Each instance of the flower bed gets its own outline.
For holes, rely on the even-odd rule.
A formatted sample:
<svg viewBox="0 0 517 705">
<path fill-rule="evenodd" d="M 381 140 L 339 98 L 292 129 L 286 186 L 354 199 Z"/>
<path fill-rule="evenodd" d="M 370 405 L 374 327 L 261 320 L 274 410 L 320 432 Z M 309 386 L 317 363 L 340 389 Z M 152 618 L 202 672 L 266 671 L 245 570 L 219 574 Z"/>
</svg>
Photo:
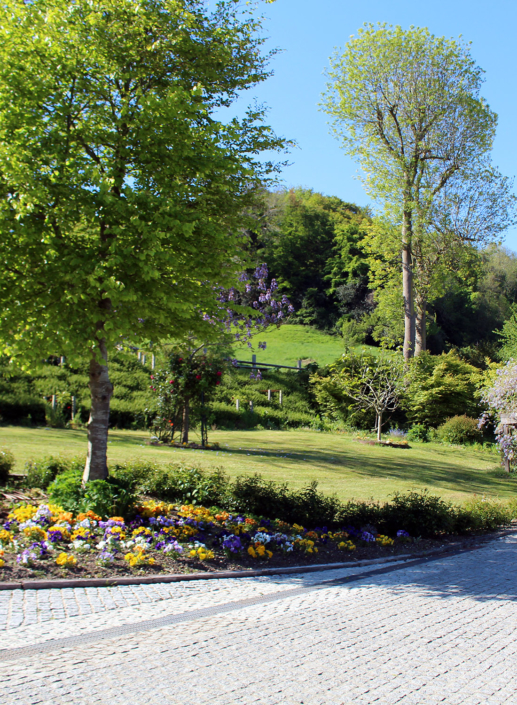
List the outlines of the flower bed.
<svg viewBox="0 0 517 705">
<path fill-rule="evenodd" d="M 175 505 L 146 499 L 138 508 L 130 521 L 114 516 L 104 520 L 91 511 L 74 515 L 53 504 L 17 503 L 0 515 L 0 581 L 40 577 L 104 577 L 135 573 L 180 573 L 264 567 L 274 567 L 335 562 L 426 550 L 444 543 L 430 540 L 416 541 L 401 528 L 393 538 L 375 534 L 373 527 L 358 529 L 349 526 L 337 531 L 330 531 L 325 527 L 308 530 L 299 525 L 225 512 L 212 512 L 203 506 Z"/>
</svg>

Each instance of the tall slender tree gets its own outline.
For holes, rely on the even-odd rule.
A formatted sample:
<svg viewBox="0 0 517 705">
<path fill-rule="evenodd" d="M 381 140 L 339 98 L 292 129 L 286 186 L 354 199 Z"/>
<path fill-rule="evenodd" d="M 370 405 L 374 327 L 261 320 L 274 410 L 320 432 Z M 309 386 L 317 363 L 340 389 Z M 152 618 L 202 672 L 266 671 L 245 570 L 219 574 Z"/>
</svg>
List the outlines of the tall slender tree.
<svg viewBox="0 0 517 705">
<path fill-rule="evenodd" d="M 414 244 L 417 195 L 425 188 L 427 172 L 433 171 L 432 190 L 427 195 L 434 198 L 460 170 L 467 172 L 470 165 L 491 149 L 496 125 L 496 116 L 481 97 L 482 71 L 475 64 L 465 43 L 432 35 L 425 29 L 412 27 L 408 30 L 383 24 L 376 26 L 367 23 L 348 43 L 343 51 L 336 51 L 331 59 L 327 89 L 322 107 L 331 117 L 333 131 L 342 142 L 346 152 L 358 160 L 369 192 L 387 207 L 399 225 L 405 323 L 404 352 L 406 359 L 415 353 L 414 277 Z"/>
<path fill-rule="evenodd" d="M 263 55 L 260 24 L 253 7 L 241 7 L 236 0 L 221 0 L 211 14 L 202 0 L 32 0 L 5 0 L 0 9 L 0 257 L 4 269 L 0 284 L 0 338 L 9 354 L 29 365 L 53 353 L 73 357 L 88 352 L 90 359 L 91 412 L 88 427 L 88 452 L 84 480 L 107 476 L 107 438 L 112 387 L 108 367 L 109 354 L 118 344 L 137 344 L 195 333 L 204 338 L 211 333 L 206 317 L 218 314 L 217 288 L 234 286 L 242 269 L 241 246 L 245 217 L 275 166 L 258 158 L 262 150 L 279 149 L 285 144 L 263 123 L 263 110 L 251 108 L 245 117 L 223 123 L 216 116 L 245 90 L 266 79 L 268 55 Z"/>
</svg>

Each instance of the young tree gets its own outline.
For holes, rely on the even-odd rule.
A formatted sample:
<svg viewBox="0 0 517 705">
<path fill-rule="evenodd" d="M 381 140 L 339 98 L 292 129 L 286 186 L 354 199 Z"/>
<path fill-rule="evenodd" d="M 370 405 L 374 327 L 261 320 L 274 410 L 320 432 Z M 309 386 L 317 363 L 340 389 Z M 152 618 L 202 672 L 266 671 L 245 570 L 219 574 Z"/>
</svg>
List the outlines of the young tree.
<svg viewBox="0 0 517 705">
<path fill-rule="evenodd" d="M 211 330 L 204 317 L 218 315 L 217 287 L 231 288 L 242 268 L 240 254 L 245 216 L 274 166 L 257 158 L 261 150 L 280 149 L 284 144 L 263 122 L 263 110 L 250 108 L 245 118 L 222 123 L 213 114 L 230 105 L 242 91 L 267 78 L 267 56 L 261 54 L 260 22 L 250 9 L 241 10 L 236 0 L 221 0 L 210 15 L 202 0 L 78 0 L 72 4 L 63 0 L 5 0 L 0 11 L 0 249 L 4 271 L 0 286 L 0 336 L 9 354 L 28 365 L 54 353 L 72 358 L 89 352 L 91 403 L 85 480 L 107 477 L 107 437 L 112 386 L 108 371 L 108 355 L 116 346 L 181 337 L 193 332 L 204 338 Z"/>
<path fill-rule="evenodd" d="M 404 388 L 404 368 L 401 358 L 392 354 L 383 353 L 377 356 L 365 354 L 359 355 L 347 354 L 343 356 L 342 364 L 338 363 L 334 368 L 331 380 L 341 391 L 344 396 L 352 400 L 352 405 L 355 410 L 374 411 L 376 415 L 377 440 L 381 440 L 383 418 L 385 414 L 398 408 L 400 398 Z"/>
<path fill-rule="evenodd" d="M 421 201 L 426 178 L 432 171 L 431 188 L 425 197 L 433 199 L 459 170 L 467 172 L 469 166 L 491 149 L 497 118 L 479 95 L 483 73 L 472 60 L 468 46 L 461 42 L 432 36 L 427 29 L 411 28 L 406 31 L 399 27 L 366 24 L 350 41 L 342 54 L 336 52 L 332 60 L 323 108 L 331 116 L 334 132 L 341 140 L 346 152 L 357 159 L 363 170 L 365 183 L 373 196 L 387 206 L 394 220 L 399 223 L 405 324 L 404 355 L 406 359 L 414 354 L 415 333 L 413 265 L 414 224 L 418 193 Z"/>
<path fill-rule="evenodd" d="M 225 363 L 222 357 L 225 351 L 228 359 L 233 343 L 245 343 L 252 348 L 251 337 L 274 325 L 279 326 L 294 309 L 285 295 L 277 298 L 278 285 L 274 278 L 268 284 L 268 267 L 263 263 L 250 274 L 244 273 L 239 277 L 242 289 L 233 287 L 226 291 L 220 289 L 218 296 L 219 309 L 216 316 L 205 313 L 204 319 L 212 328 L 211 342 L 206 339 L 201 342 L 192 334 L 182 349 L 171 353 L 163 370 L 154 377 L 151 388 L 159 392 L 158 411 L 163 421 L 163 409 L 168 408 L 168 416 L 174 415 L 173 424 L 181 426 L 183 444 L 189 442 L 191 404 L 198 405 L 203 394 L 202 407 L 209 399 L 209 395 L 220 382 Z M 266 343 L 258 343 L 258 348 L 265 349 Z M 177 424 L 177 417 L 181 415 L 181 424 Z M 210 346 L 210 356 L 206 354 Z"/>
</svg>

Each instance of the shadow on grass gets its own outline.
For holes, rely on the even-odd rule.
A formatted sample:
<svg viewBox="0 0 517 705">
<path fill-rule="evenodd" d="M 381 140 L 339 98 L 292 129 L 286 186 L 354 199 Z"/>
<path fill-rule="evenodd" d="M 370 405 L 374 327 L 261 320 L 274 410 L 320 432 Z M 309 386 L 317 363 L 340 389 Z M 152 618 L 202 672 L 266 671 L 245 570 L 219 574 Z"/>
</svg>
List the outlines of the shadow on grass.
<svg viewBox="0 0 517 705">
<path fill-rule="evenodd" d="M 375 456 L 367 456 L 353 452 L 353 448 L 325 450 L 308 450 L 291 452 L 259 451 L 248 448 L 230 448 L 226 451 L 232 456 L 253 457 L 256 462 L 269 463 L 273 468 L 281 464 L 288 467 L 292 464 L 302 467 L 312 466 L 315 473 L 322 472 L 328 477 L 337 479 L 342 475 L 344 482 L 350 471 L 363 479 L 396 480 L 409 484 L 447 489 L 470 494 L 492 494 L 517 488 L 512 480 L 501 480 L 494 477 L 488 469 L 473 469 L 450 462 L 447 458 L 447 450 L 428 450 L 438 457 L 434 459 L 411 456 L 411 449 L 396 449 L 388 448 L 376 449 Z M 491 462 L 492 458 L 487 458 L 487 463 Z M 465 458 L 465 465 L 470 461 Z"/>
</svg>

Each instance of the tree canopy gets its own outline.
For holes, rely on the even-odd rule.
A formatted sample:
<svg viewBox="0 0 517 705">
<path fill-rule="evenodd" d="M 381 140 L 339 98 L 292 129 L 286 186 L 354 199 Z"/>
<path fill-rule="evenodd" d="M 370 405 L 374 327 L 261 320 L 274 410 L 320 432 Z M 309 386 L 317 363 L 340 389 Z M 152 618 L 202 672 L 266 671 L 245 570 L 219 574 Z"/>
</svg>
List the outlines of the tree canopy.
<svg viewBox="0 0 517 705">
<path fill-rule="evenodd" d="M 274 165 L 259 160 L 260 151 L 281 148 L 284 144 L 263 121 L 263 109 L 250 109 L 244 118 L 222 122 L 213 115 L 230 104 L 244 90 L 267 78 L 267 56 L 261 53 L 260 23 L 249 9 L 241 10 L 236 0 L 222 0 L 211 15 L 201 0 L 80 0 L 71 4 L 62 0 L 7 0 L 0 10 L 0 252 L 5 271 L 0 284 L 0 336 L 9 354 L 27 364 L 56 353 L 72 359 L 89 351 L 92 404 L 86 477 L 105 477 L 109 401 L 112 391 L 107 368 L 108 353 L 117 347 L 210 330 L 202 314 L 216 314 L 219 306 L 214 286 L 231 287 L 242 267 L 241 229 L 245 223 L 244 213 L 251 207 Z"/>
<path fill-rule="evenodd" d="M 334 132 L 341 141 L 346 152 L 357 159 L 362 168 L 366 185 L 372 195 L 383 204 L 387 215 L 400 229 L 399 245 L 401 254 L 403 303 L 405 320 L 404 351 L 406 358 L 412 356 L 416 348 L 425 349 L 425 340 L 418 340 L 415 313 L 415 266 L 423 279 L 422 265 L 429 248 L 436 250 L 435 228 L 431 230 L 431 243 L 427 237 L 436 198 L 455 183 L 456 205 L 459 193 L 464 197 L 467 190 L 463 185 L 485 171 L 487 155 L 491 148 L 496 126 L 496 116 L 480 95 L 482 72 L 472 59 L 469 47 L 464 42 L 434 36 L 426 29 L 412 27 L 408 30 L 383 24 L 376 26 L 367 24 L 351 39 L 342 52 L 336 51 L 332 59 L 323 108 L 330 115 Z M 417 313 L 425 316 L 426 298 L 421 294 Z M 440 213 L 450 216 L 451 207 L 447 210 L 442 201 Z M 506 185 L 493 172 L 496 183 Z M 452 227 L 454 218 L 449 217 L 446 222 Z M 420 322 L 420 333 L 426 328 Z"/>
</svg>

